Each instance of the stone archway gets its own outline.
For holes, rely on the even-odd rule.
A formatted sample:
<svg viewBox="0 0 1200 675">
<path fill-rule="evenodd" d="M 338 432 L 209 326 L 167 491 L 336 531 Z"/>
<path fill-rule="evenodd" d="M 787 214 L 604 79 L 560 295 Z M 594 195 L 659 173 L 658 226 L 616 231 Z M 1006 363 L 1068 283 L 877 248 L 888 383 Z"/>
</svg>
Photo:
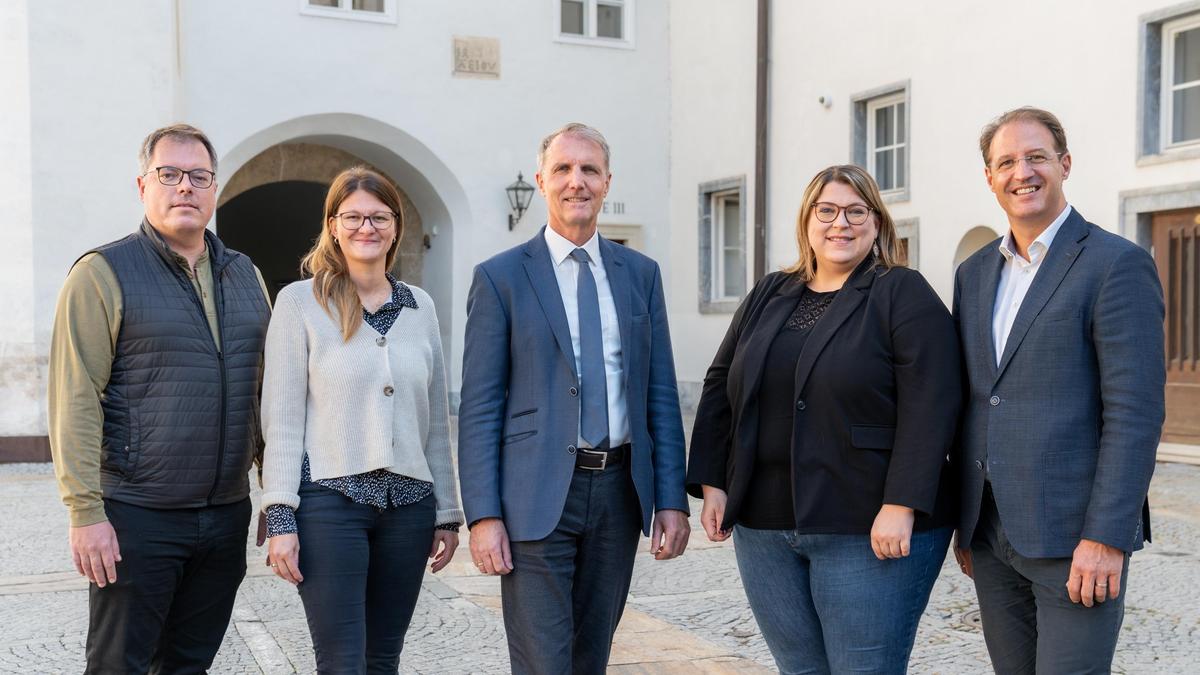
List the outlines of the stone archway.
<svg viewBox="0 0 1200 675">
<path fill-rule="evenodd" d="M 345 150 L 315 143 L 289 142 L 271 146 L 256 155 L 236 170 L 223 187 L 219 197 L 217 219 L 218 233 L 228 245 L 249 255 L 259 266 L 272 294 L 284 285 L 299 278 L 298 260 L 310 247 L 320 229 L 325 192 L 335 176 L 350 166 L 366 165 L 390 178 L 400 191 L 405 226 L 394 273 L 403 280 L 418 286 L 422 284 L 424 253 L 429 243 L 420 214 L 404 190 L 388 172 Z"/>
<path fill-rule="evenodd" d="M 969 230 L 961 239 L 955 251 L 953 264 L 954 270 L 970 256 L 1000 236 L 993 230 L 986 226 L 976 226 Z"/>
</svg>

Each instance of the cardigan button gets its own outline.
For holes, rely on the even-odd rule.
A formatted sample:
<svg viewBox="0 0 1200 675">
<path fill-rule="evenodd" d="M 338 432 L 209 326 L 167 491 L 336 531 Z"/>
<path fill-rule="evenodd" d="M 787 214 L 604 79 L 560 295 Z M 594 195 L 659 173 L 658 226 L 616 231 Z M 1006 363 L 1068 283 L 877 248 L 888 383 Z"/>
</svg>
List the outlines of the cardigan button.
<svg viewBox="0 0 1200 675">
<path fill-rule="evenodd" d="M 578 389 L 573 386 L 569 388 L 569 395 L 573 397 L 578 395 Z"/>
<path fill-rule="evenodd" d="M 569 445 L 568 444 L 567 449 L 568 454 L 574 455 L 575 454 L 577 449 L 574 445 Z"/>
<path fill-rule="evenodd" d="M 384 387 L 383 392 L 385 396 L 392 396 L 394 392 L 394 388 L 390 385 Z"/>
<path fill-rule="evenodd" d="M 796 406 L 797 410 L 801 410 L 802 411 L 806 409 L 806 404 L 804 400 L 798 400 L 796 404 Z"/>
<path fill-rule="evenodd" d="M 989 400 L 990 406 L 998 406 L 1001 401 L 1000 397 L 993 395 Z"/>
<path fill-rule="evenodd" d="M 376 339 L 376 344 L 381 347 L 386 346 L 387 342 L 386 337 L 382 336 L 381 336 Z"/>
</svg>

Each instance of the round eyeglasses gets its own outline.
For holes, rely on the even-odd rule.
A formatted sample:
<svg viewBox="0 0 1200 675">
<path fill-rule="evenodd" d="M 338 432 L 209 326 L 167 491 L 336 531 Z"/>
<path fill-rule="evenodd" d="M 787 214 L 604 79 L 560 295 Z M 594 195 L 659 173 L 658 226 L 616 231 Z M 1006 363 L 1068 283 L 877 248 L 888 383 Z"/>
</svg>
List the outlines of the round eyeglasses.
<svg viewBox="0 0 1200 675">
<path fill-rule="evenodd" d="M 216 173 L 205 169 L 195 169 L 187 171 L 171 166 L 159 166 L 145 173 L 155 172 L 160 183 L 167 186 L 175 186 L 180 184 L 186 174 L 192 187 L 198 189 L 207 189 L 213 186 Z"/>
<path fill-rule="evenodd" d="M 861 225 L 865 223 L 874 209 L 865 205 L 855 204 L 844 207 L 828 202 L 818 202 L 813 204 L 812 209 L 818 221 L 825 223 L 833 223 L 840 213 L 844 212 L 846 221 L 852 225 Z"/>
<path fill-rule="evenodd" d="M 370 214 L 364 214 L 356 212 L 343 212 L 334 216 L 343 228 L 350 231 L 356 231 L 364 225 L 369 223 L 375 230 L 380 231 L 389 229 L 396 223 L 396 214 L 387 210 Z"/>
</svg>

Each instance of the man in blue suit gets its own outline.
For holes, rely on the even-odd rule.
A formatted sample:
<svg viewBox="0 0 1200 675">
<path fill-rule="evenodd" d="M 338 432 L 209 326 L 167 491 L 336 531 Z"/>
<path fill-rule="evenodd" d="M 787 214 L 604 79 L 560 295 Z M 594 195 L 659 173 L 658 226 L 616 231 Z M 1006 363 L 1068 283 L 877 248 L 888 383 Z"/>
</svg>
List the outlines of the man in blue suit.
<svg viewBox="0 0 1200 675">
<path fill-rule="evenodd" d="M 1164 412 L 1163 298 L 1152 257 L 1140 247 L 1087 221 L 1068 204 L 1061 188 L 1073 165 L 1062 126 L 1053 113 L 1019 107 L 986 126 L 980 140 L 987 182 L 1009 220 L 1009 232 L 965 261 L 955 275 L 954 310 L 969 378 L 969 396 L 962 429 L 962 506 L 957 555 L 964 572 L 974 577 L 988 651 L 997 673 L 1108 673 L 1122 620 L 1129 555 L 1150 540 L 1148 494 Z"/>
<path fill-rule="evenodd" d="M 469 293 L 459 423 L 459 468 L 473 561 L 482 573 L 501 575 L 502 603 L 513 673 L 603 673 L 628 591 L 639 534 L 650 533 L 652 555 L 660 561 L 682 555 L 689 535 L 688 506 L 684 488 L 684 440 L 661 276 L 655 261 L 597 235 L 597 218 L 610 184 L 609 147 L 600 132 L 581 124 L 568 124 L 542 140 L 538 156 L 537 182 L 548 208 L 548 224 L 533 239 L 477 265 Z"/>
</svg>

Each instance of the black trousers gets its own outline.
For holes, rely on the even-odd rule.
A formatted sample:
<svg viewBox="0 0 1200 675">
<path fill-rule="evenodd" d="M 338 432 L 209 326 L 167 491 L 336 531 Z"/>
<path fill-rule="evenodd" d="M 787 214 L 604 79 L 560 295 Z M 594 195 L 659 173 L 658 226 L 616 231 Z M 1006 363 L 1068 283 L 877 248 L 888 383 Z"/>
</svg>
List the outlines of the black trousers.
<svg viewBox="0 0 1200 675">
<path fill-rule="evenodd" d="M 999 517 L 990 489 L 985 489 L 983 508 L 971 548 L 974 568 L 974 579 L 980 606 L 983 631 L 988 652 L 997 675 L 1031 675 L 1038 673 L 1102 674 L 1110 672 L 1122 621 L 1127 590 L 1129 555 L 1125 556 L 1119 597 L 1090 607 L 1071 602 L 1066 587 L 1072 558 L 1035 559 L 1022 556 L 1011 546 Z"/>
<path fill-rule="evenodd" d="M 122 560 L 116 564 L 117 582 L 101 588 L 92 583 L 89 592 L 89 628 L 86 645 L 87 673 L 203 673 L 209 668 L 221 644 L 231 616 L 237 589 L 246 572 L 246 549 L 251 503 L 248 498 L 232 504 L 188 509 L 159 509 L 147 508 L 105 499 L 105 511 L 116 533 Z"/>
<path fill-rule="evenodd" d="M 575 470 L 562 515 L 556 528 L 543 540 L 510 543 L 514 570 L 501 578 L 502 604 L 512 670 L 515 675 L 542 674 L 602 675 L 606 670 L 613 637 L 625 606 L 641 529 L 641 513 L 627 460 L 600 471 Z"/>
<path fill-rule="evenodd" d="M 404 639 L 418 599 L 425 567 L 432 544 L 436 517 L 435 498 L 431 495 L 414 504 L 382 510 L 355 502 L 338 492 L 312 482 L 300 485 L 300 505 L 296 513 L 300 549 L 299 568 L 304 580 L 298 587 L 313 642 L 317 671 L 323 674 L 396 673 Z"/>
</svg>

